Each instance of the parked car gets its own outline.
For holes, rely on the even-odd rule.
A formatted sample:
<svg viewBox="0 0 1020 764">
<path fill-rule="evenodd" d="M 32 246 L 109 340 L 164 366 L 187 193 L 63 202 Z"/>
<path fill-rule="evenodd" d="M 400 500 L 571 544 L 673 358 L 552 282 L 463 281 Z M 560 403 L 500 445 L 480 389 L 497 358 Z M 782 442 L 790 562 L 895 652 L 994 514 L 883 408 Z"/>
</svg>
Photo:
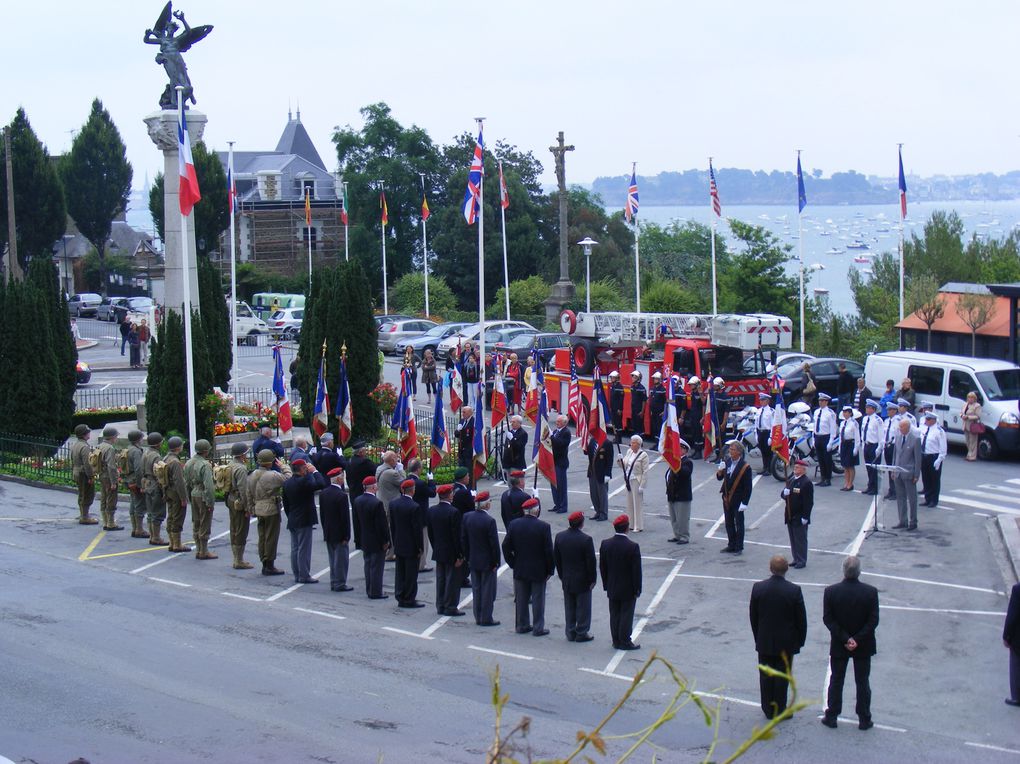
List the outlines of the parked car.
<svg viewBox="0 0 1020 764">
<path fill-rule="evenodd" d="M 265 321 L 258 317 L 249 305 L 243 301 L 237 301 L 235 311 L 235 325 L 238 344 L 254 345 L 258 343 L 259 336 L 268 334 L 269 328 Z"/>
<path fill-rule="evenodd" d="M 790 368 L 794 368 L 793 364 L 797 364 L 802 365 L 804 361 L 812 362 L 815 357 L 811 355 L 797 352 L 798 353 L 781 353 L 776 356 L 775 365 L 777 369 L 784 367 Z M 759 353 L 754 353 L 744 361 L 743 367 L 746 374 L 766 374 L 766 368 L 770 363 L 766 355 Z"/>
<path fill-rule="evenodd" d="M 473 344 L 477 343 L 481 332 L 479 324 L 472 324 L 456 334 L 448 337 L 441 341 L 437 349 L 437 354 L 440 359 L 445 359 L 452 348 L 469 341 Z M 486 322 L 486 332 L 512 328 L 522 328 L 537 333 L 536 329 L 524 321 L 500 321 Z M 490 344 L 487 337 L 486 343 Z"/>
<path fill-rule="evenodd" d="M 569 336 L 563 333 L 533 333 L 529 332 L 515 337 L 498 348 L 503 352 L 508 353 L 512 352 L 517 354 L 520 361 L 526 362 L 526 358 L 532 350 L 537 348 L 540 360 L 544 368 L 548 368 L 555 355 L 556 348 L 570 348 Z"/>
<path fill-rule="evenodd" d="M 438 325 L 419 336 L 396 341 L 396 355 L 403 355 L 407 347 L 411 347 L 416 356 L 421 357 L 426 349 L 431 349 L 435 356 L 440 341 L 458 332 L 469 324 L 462 322 L 453 322 Z"/>
<path fill-rule="evenodd" d="M 267 321 L 268 329 L 271 336 L 290 341 L 296 340 L 300 335 L 304 312 L 304 308 L 288 308 L 274 312 Z"/>
<path fill-rule="evenodd" d="M 79 360 L 76 364 L 76 375 L 77 385 L 82 385 L 86 384 L 90 381 L 92 373 L 89 365 L 85 362 Z"/>
<path fill-rule="evenodd" d="M 855 379 L 864 375 L 865 366 L 854 361 L 841 358 L 815 358 L 807 361 L 801 360 L 791 361 L 779 366 L 777 371 L 783 380 L 783 404 L 788 405 L 802 397 L 806 381 L 803 369 L 804 362 L 810 363 L 811 372 L 815 379 L 816 392 L 824 392 L 835 398 L 837 394 L 838 364 L 844 363 L 848 371 Z"/>
<path fill-rule="evenodd" d="M 112 307 L 113 319 L 120 323 L 131 313 L 142 314 L 148 314 L 153 306 L 153 300 L 145 296 L 135 296 L 137 297 L 119 298 L 119 301 L 115 302 Z"/>
<path fill-rule="evenodd" d="M 412 319 L 410 320 L 398 320 L 385 323 L 379 326 L 378 333 L 378 347 L 384 353 L 397 353 L 396 345 L 398 341 L 419 336 L 439 325 L 434 321 L 423 319 Z"/>
<path fill-rule="evenodd" d="M 95 316 L 99 305 L 102 303 L 102 298 L 99 294 L 93 293 L 83 293 L 74 295 L 69 299 L 68 304 L 69 314 L 77 317 L 90 316 Z"/>
<path fill-rule="evenodd" d="M 374 316 L 377 328 L 377 329 L 383 324 L 393 321 L 406 320 L 411 320 L 416 317 L 403 314 L 382 314 Z"/>
<path fill-rule="evenodd" d="M 96 307 L 96 318 L 97 320 L 114 322 L 115 318 L 114 307 L 125 302 L 128 298 L 127 297 L 103 297 L 100 302 Z"/>
</svg>

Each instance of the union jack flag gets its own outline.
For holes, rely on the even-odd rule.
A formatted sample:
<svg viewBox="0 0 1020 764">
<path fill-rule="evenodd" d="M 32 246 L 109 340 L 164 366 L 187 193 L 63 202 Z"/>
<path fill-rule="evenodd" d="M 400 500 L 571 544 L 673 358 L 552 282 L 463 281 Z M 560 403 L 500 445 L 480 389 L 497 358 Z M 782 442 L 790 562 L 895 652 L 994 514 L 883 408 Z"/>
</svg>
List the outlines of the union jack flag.
<svg viewBox="0 0 1020 764">
<path fill-rule="evenodd" d="M 483 152 L 484 148 L 482 131 L 480 127 L 477 141 L 469 171 L 468 181 L 463 204 L 463 214 L 468 225 L 473 225 L 480 213 L 482 181 L 484 172 L 483 165 Z"/>
<path fill-rule="evenodd" d="M 632 171 L 632 175 L 628 191 L 625 209 L 625 218 L 628 223 L 632 222 L 637 215 L 639 206 L 639 199 L 638 188 L 636 178 L 636 164 Z"/>
<path fill-rule="evenodd" d="M 710 172 L 710 194 L 713 211 L 717 216 L 721 217 L 721 203 L 713 167 L 711 160 L 709 160 Z"/>
</svg>

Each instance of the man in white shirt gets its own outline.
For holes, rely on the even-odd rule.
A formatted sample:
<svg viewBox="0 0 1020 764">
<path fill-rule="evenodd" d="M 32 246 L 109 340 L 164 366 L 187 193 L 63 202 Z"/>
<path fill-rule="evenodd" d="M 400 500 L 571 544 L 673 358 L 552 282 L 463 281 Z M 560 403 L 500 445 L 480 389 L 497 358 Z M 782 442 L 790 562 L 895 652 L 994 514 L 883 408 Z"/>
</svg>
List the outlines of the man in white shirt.
<svg viewBox="0 0 1020 764">
<path fill-rule="evenodd" d="M 884 444 L 884 463 L 892 466 L 895 439 L 899 432 L 899 423 L 898 404 L 891 399 L 887 404 L 887 418 L 884 423 L 882 439 Z M 896 499 L 895 486 L 895 481 L 890 478 L 888 482 L 888 488 L 885 498 L 891 500 Z"/>
<path fill-rule="evenodd" d="M 829 447 L 831 439 L 837 434 L 838 422 L 835 412 L 828 406 L 832 397 L 823 392 L 818 392 L 818 409 L 814 412 L 813 423 L 814 442 L 820 473 L 820 479 L 815 485 L 821 487 L 827 487 L 831 485 L 831 479 L 833 463 Z"/>
<path fill-rule="evenodd" d="M 863 455 L 868 477 L 867 487 L 861 493 L 874 496 L 878 494 L 878 470 L 871 465 L 878 463 L 880 451 L 883 441 L 885 423 L 878 414 L 878 402 L 870 398 L 865 403 L 865 415 L 861 421 L 861 438 L 863 445 Z"/>
<path fill-rule="evenodd" d="M 899 418 L 908 420 L 911 424 L 911 427 L 916 431 L 918 427 L 916 418 L 911 411 L 912 407 L 909 401 L 903 398 L 899 398 L 897 401 L 898 413 Z"/>
<path fill-rule="evenodd" d="M 944 430 L 937 422 L 937 416 L 934 411 L 928 411 L 925 415 L 925 423 L 921 430 L 922 458 L 921 473 L 923 482 L 924 506 L 929 507 L 934 507 L 938 506 L 941 482 L 941 469 L 947 453 L 947 442 Z"/>
<path fill-rule="evenodd" d="M 762 457 L 762 470 L 757 474 L 764 475 L 769 473 L 773 457 L 770 445 L 770 439 L 774 413 L 774 409 L 771 403 L 771 395 L 767 393 L 759 393 L 760 406 L 755 423 L 758 447 Z"/>
</svg>

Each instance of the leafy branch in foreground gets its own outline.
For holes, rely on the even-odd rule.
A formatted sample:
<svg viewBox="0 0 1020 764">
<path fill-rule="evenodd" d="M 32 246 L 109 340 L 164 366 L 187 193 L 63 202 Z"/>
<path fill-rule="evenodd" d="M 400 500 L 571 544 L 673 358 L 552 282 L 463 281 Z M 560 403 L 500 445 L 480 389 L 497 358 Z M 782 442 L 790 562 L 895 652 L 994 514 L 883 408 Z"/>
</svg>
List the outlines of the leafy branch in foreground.
<svg viewBox="0 0 1020 764">
<path fill-rule="evenodd" d="M 650 740 L 652 735 L 676 717 L 683 708 L 692 704 L 700 713 L 706 725 L 713 729 L 713 738 L 702 764 L 716 761 L 713 757 L 719 741 L 719 728 L 722 698 L 711 693 L 701 694 L 695 691 L 692 684 L 667 660 L 653 652 L 633 678 L 629 687 L 612 708 L 593 729 L 577 731 L 575 747 L 566 756 L 548 759 L 534 759 L 527 736 L 531 728 L 531 718 L 525 716 L 504 734 L 503 712 L 511 696 L 503 693 L 498 664 L 492 675 L 492 702 L 495 714 L 493 743 L 486 756 L 486 764 L 521 764 L 520 756 L 530 764 L 568 764 L 579 761 L 594 762 L 590 754 L 597 753 L 601 759 L 614 754 L 607 753 L 607 741 L 623 741 L 630 744 L 614 761 L 619 764 L 628 760 L 641 748 L 647 745 L 659 753 L 663 748 Z M 621 711 L 656 664 L 661 664 L 675 688 L 672 696 L 657 718 L 640 730 L 621 735 L 606 736 L 603 732 L 612 719 Z M 791 698 L 787 708 L 761 726 L 755 726 L 748 737 L 722 762 L 727 764 L 741 757 L 756 744 L 773 737 L 776 726 L 809 706 L 808 702 L 798 700 L 797 686 L 788 664 L 785 672 L 760 664 L 759 670 L 769 676 L 786 679 L 789 683 Z M 716 698 L 717 702 L 711 706 L 704 698 Z"/>
</svg>

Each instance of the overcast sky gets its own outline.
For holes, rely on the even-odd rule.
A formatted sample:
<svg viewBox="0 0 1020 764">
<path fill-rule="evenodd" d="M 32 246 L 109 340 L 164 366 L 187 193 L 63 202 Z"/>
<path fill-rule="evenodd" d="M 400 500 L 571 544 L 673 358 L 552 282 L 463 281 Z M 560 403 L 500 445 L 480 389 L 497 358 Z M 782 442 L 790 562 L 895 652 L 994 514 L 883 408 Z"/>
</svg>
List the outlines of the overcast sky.
<svg viewBox="0 0 1020 764">
<path fill-rule="evenodd" d="M 831 2 L 579 2 L 520 0 L 498 3 L 298 0 L 294 2 L 183 0 L 178 5 L 191 25 L 213 24 L 213 33 L 185 56 L 201 110 L 208 115 L 207 145 L 222 150 L 231 139 L 239 150 L 273 149 L 286 121 L 288 104 L 297 108 L 328 168 L 336 163 L 330 136 L 335 125 L 360 125 L 359 107 L 384 100 L 401 123 L 423 126 L 438 143 L 473 127 L 473 116 L 486 116 L 487 143 L 500 138 L 534 152 L 545 168 L 544 182 L 555 182 L 548 149 L 560 129 L 577 149 L 568 158 L 568 182 L 587 183 L 599 175 L 626 174 L 635 160 L 640 174 L 705 166 L 711 154 L 717 167 L 793 170 L 796 149 L 803 149 L 804 167 L 894 175 L 897 142 L 903 142 L 906 171 L 917 174 L 1002 172 L 1019 167 L 1016 40 L 1020 3 L 1013 1 L 966 3 L 925 0 Z M 51 153 L 66 152 L 95 95 L 102 99 L 123 134 L 138 188 L 161 167 L 161 161 L 141 119 L 155 109 L 167 78 L 142 37 L 161 11 L 161 2 L 43 0 L 5 4 L 0 32 L 0 119 L 6 124 L 20 105 Z"/>
</svg>

